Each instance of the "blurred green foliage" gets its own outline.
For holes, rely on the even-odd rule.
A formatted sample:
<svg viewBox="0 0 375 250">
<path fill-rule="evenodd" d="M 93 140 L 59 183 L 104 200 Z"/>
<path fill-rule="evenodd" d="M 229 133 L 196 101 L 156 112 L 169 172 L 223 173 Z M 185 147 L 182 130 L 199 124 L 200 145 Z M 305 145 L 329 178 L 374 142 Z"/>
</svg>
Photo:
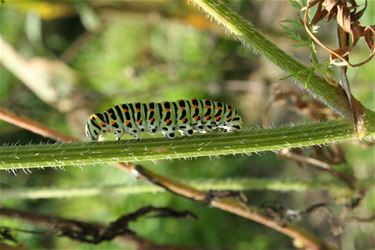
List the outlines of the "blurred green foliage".
<svg viewBox="0 0 375 250">
<path fill-rule="evenodd" d="M 175 100 L 180 98 L 201 97 L 224 100 L 237 106 L 254 101 L 249 96 L 247 86 L 252 74 L 262 78 L 264 72 L 258 72 L 255 65 L 262 60 L 259 56 L 254 56 L 239 43 L 219 32 L 217 28 L 198 27 L 183 18 L 191 15 L 196 18 L 204 18 L 191 9 L 186 8 L 184 2 L 167 1 L 158 3 L 129 4 L 128 9 L 117 2 L 90 7 L 102 21 L 101 26 L 96 32 L 87 33 L 80 20 L 80 9 L 73 1 L 57 7 L 50 2 L 45 5 L 36 4 L 32 10 L 43 18 L 42 29 L 44 56 L 59 58 L 69 49 L 73 55 L 69 65 L 78 72 L 81 78 L 80 88 L 93 90 L 93 100 L 90 104 L 92 113 L 122 102 Z M 141 236 L 157 243 L 211 249 L 292 249 L 292 244 L 288 238 L 270 229 L 238 217 L 168 193 L 158 194 L 142 194 L 124 197 L 111 196 L 110 189 L 107 196 L 84 198 L 28 201 L 24 200 L 9 200 L 2 205 L 25 210 L 83 220 L 106 223 L 146 205 L 167 206 L 183 210 L 189 210 L 198 215 L 198 221 L 187 220 L 143 218 L 129 226 Z M 334 180 L 329 175 L 306 168 L 298 168 L 294 162 L 279 159 L 273 152 L 260 155 L 197 159 L 182 161 L 165 161 L 143 164 L 159 173 L 176 178 L 198 178 L 267 177 L 307 180 L 314 178 Z M 56 186 L 61 187 L 124 183 L 136 185 L 139 181 L 108 165 L 81 169 L 77 168 L 34 170 L 32 174 L 2 172 L 0 176 L 0 186 L 8 188 L 19 187 Z M 4 68 L 0 68 L 0 104 L 63 131 L 73 131 L 83 135 L 83 129 L 70 126 L 69 114 L 62 114 L 41 101 Z M 1 35 L 20 52 L 27 56 L 38 55 L 28 41 L 25 31 L 25 16 L 30 9 L 3 4 L 0 9 Z M 65 238 L 41 237 L 19 233 L 16 237 L 30 249 L 127 249 L 115 242 L 108 242 L 94 246 L 73 241 Z M 312 204 L 328 199 L 324 192 L 304 195 L 267 192 L 248 192 L 249 204 L 260 205 L 263 201 L 276 200 L 292 207 L 303 209 Z M 349 169 L 360 179 L 374 179 L 374 152 L 348 144 L 345 146 L 348 164 L 336 168 Z M 358 83 L 352 85 L 353 93 L 369 107 L 374 107 L 374 95 L 372 83 L 374 79 L 374 62 L 357 70 L 353 77 Z M 44 139 L 0 121 L 0 143 L 38 143 Z M 0 225 L 30 229 L 30 225 L 3 219 Z M 367 211 L 375 211 L 375 198 L 372 193 L 364 202 Z M 256 0 L 251 6 L 245 3 L 233 1 L 233 5 L 244 13 L 252 6 L 257 6 Z M 315 230 L 322 238 L 330 238 L 321 234 L 328 225 L 326 221 L 321 221 Z M 230 80 L 245 81 L 246 85 L 237 90 L 230 87 Z M 53 17 L 44 8 L 62 8 L 61 16 Z M 260 100 L 262 107 L 258 110 L 241 110 L 241 113 L 263 112 L 266 98 Z M 88 36 L 77 47 L 72 49 L 74 43 L 85 34 Z M 374 12 L 370 5 L 366 18 L 370 20 Z M 260 124 L 259 120 L 245 121 L 246 125 Z M 359 229 L 355 233 L 367 235 L 363 230 Z M 276 14 L 271 20 L 280 21 Z"/>
</svg>

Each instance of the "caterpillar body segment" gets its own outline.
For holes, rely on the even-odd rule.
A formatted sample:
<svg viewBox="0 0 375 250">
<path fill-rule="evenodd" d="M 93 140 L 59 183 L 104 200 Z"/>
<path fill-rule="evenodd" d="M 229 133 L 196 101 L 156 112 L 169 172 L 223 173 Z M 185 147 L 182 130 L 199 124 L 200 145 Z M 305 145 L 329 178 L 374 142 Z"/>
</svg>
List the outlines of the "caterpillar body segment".
<svg viewBox="0 0 375 250">
<path fill-rule="evenodd" d="M 100 136 L 103 136 L 110 132 L 114 133 L 117 140 L 120 140 L 123 134 L 129 134 L 139 141 L 139 134 L 142 132 L 148 132 L 151 134 L 162 132 L 167 138 L 172 139 L 176 137 L 176 133 L 178 132 L 185 136 L 192 136 L 194 132 L 205 133 L 218 128 L 222 131 L 227 132 L 237 131 L 241 129 L 242 121 L 240 116 L 237 111 L 232 106 L 219 102 L 213 101 L 206 99 L 193 99 L 188 100 L 182 99 L 172 102 L 167 101 L 159 103 L 152 102 L 148 103 L 127 103 L 116 105 L 104 112 L 92 114 L 85 123 L 85 132 L 88 139 L 94 141 L 98 140 Z"/>
</svg>

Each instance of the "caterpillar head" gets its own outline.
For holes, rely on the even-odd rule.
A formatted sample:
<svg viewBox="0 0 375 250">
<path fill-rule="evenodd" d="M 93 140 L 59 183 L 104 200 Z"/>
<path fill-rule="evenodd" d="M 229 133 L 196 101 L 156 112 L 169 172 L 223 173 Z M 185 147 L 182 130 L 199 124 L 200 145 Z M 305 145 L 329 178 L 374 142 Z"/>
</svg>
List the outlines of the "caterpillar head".
<svg viewBox="0 0 375 250">
<path fill-rule="evenodd" d="M 85 133 L 87 138 L 91 141 L 96 141 L 98 140 L 100 135 L 103 134 L 102 128 L 98 120 L 99 118 L 95 115 L 91 115 L 85 124 Z"/>
</svg>

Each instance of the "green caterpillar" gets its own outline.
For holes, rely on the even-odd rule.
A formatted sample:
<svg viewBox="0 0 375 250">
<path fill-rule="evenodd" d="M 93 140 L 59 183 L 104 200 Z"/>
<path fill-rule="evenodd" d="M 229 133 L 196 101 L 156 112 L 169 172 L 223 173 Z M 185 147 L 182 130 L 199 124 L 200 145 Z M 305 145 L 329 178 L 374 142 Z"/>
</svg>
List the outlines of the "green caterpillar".
<svg viewBox="0 0 375 250">
<path fill-rule="evenodd" d="M 148 132 L 152 134 L 156 133 L 160 131 L 169 139 L 175 138 L 177 131 L 186 136 L 192 136 L 194 132 L 205 133 L 217 128 L 227 132 L 236 131 L 241 129 L 242 121 L 237 111 L 229 105 L 206 99 L 194 99 L 188 100 L 180 100 L 172 102 L 167 101 L 160 103 L 126 103 L 117 105 L 104 112 L 92 114 L 85 123 L 85 131 L 86 135 L 89 140 L 96 141 L 102 136 L 109 132 L 113 132 L 119 141 L 124 133 L 130 134 L 139 141 L 139 132 Z"/>
</svg>

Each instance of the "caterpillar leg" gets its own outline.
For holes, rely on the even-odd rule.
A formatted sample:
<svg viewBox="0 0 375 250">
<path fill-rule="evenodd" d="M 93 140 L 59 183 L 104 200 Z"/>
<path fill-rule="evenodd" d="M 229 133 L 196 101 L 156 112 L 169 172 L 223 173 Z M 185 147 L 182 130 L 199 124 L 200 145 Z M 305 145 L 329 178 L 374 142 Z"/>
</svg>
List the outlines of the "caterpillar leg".
<svg viewBox="0 0 375 250">
<path fill-rule="evenodd" d="M 173 132 L 171 133 L 166 134 L 166 137 L 169 139 L 174 139 L 176 136 L 177 135 Z"/>
<path fill-rule="evenodd" d="M 162 128 L 162 132 L 165 137 L 169 139 L 174 139 L 176 136 L 176 127 L 174 126 L 172 127 L 164 127 Z"/>
<path fill-rule="evenodd" d="M 172 132 L 167 131 L 166 133 L 166 131 L 162 131 L 162 133 L 166 138 L 170 139 L 174 139 L 176 137 L 176 133 L 171 131 Z"/>
<path fill-rule="evenodd" d="M 211 122 L 206 122 L 208 123 L 204 124 L 204 127 L 205 131 L 209 131 L 207 132 L 214 130 L 212 129 L 216 129 L 215 128 Z"/>
<path fill-rule="evenodd" d="M 218 127 L 218 130 L 221 132 L 228 132 L 228 130 L 226 128 L 222 127 Z"/>
<path fill-rule="evenodd" d="M 137 140 L 138 141 L 140 141 L 139 135 L 139 131 L 135 129 L 131 129 L 130 131 L 129 129 L 129 134 L 133 136 L 133 138 Z"/>
<path fill-rule="evenodd" d="M 116 130 L 115 133 L 114 132 L 117 141 L 121 140 L 122 134 L 123 136 L 123 131 L 121 130 Z"/>
<path fill-rule="evenodd" d="M 181 134 L 181 135 L 189 137 L 193 135 L 194 131 L 192 126 L 190 124 L 186 124 L 186 123 L 184 124 L 179 126 L 178 130 Z"/>
<path fill-rule="evenodd" d="M 194 131 L 192 127 L 190 127 L 180 130 L 182 134 L 183 135 L 189 137 L 191 137 L 193 135 Z"/>
<path fill-rule="evenodd" d="M 200 120 L 199 122 L 193 125 L 194 130 L 202 134 L 204 134 L 208 132 L 206 131 L 204 126 Z"/>
</svg>

